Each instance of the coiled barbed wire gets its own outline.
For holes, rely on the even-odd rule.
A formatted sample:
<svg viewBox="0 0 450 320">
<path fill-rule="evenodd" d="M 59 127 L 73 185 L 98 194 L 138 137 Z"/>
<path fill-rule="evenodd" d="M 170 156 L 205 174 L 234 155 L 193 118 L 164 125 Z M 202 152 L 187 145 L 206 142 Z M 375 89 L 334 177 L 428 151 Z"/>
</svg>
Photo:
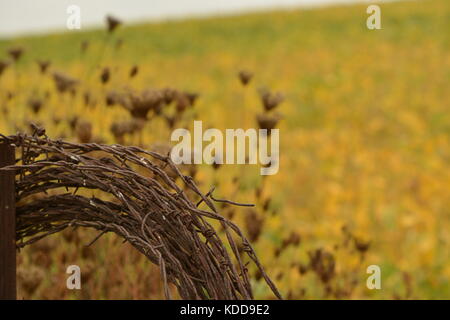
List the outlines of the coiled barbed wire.
<svg viewBox="0 0 450 320">
<path fill-rule="evenodd" d="M 184 175 L 171 161 L 170 157 L 132 146 L 108 145 L 93 143 L 81 144 L 49 139 L 43 129 L 36 129 L 33 135 L 20 134 L 9 136 L 0 135 L 0 143 L 12 144 L 20 154 L 15 165 L 5 167 L 0 170 L 14 170 L 16 175 L 17 224 L 16 243 L 18 248 L 31 244 L 47 236 L 61 231 L 69 227 L 85 227 L 97 229 L 100 233 L 93 242 L 109 231 L 122 237 L 148 258 L 153 263 L 159 266 L 166 299 L 171 299 L 169 283 L 175 284 L 181 299 L 254 299 L 246 264 L 252 261 L 260 271 L 267 284 L 276 297 L 281 299 L 281 295 L 263 268 L 250 244 L 237 225 L 220 215 L 214 204 L 213 189 L 205 195 L 199 189 L 192 178 Z M 218 220 L 225 235 L 225 242 L 221 239 L 211 223 Z M 198 196 L 200 200 L 196 205 L 187 195 L 186 189 Z M 88 197 L 82 190 L 95 190 L 95 196 Z M 180 179 L 183 188 L 178 185 L 173 177 Z M 244 248 L 242 256 L 238 248 Z M 202 202 L 205 209 L 200 209 Z"/>
</svg>

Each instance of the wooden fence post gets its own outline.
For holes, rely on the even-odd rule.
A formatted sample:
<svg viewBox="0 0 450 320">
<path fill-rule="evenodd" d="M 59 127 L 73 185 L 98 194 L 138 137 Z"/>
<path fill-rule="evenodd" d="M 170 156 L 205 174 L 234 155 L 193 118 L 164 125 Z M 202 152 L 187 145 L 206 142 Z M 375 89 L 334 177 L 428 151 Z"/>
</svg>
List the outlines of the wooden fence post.
<svg viewBox="0 0 450 320">
<path fill-rule="evenodd" d="M 0 300 L 12 300 L 16 299 L 16 246 L 15 242 L 16 236 L 15 207 L 15 176 L 14 172 L 0 172 Z M 15 152 L 13 147 L 6 144 L 0 143 L 0 168 L 15 164 Z"/>
</svg>

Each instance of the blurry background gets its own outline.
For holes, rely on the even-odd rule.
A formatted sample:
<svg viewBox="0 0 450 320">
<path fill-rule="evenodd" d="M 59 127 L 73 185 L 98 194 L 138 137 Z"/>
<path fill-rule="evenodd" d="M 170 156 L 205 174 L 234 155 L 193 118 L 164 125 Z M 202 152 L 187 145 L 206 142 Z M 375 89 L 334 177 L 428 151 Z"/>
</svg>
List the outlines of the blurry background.
<svg viewBox="0 0 450 320">
<path fill-rule="evenodd" d="M 0 37 L 28 33 L 42 33 L 47 31 L 64 29 L 66 25 L 66 11 L 68 6 L 75 5 L 81 7 L 82 23 L 82 28 L 101 25 L 106 14 L 113 14 L 118 15 L 130 22 L 150 20 L 157 20 L 195 16 L 241 13 L 246 11 L 265 10 L 290 7 L 314 7 L 332 4 L 342 4 L 360 2 L 374 2 L 365 0 L 240 0 L 217 0 L 213 1 L 203 0 L 169 0 L 152 0 L 148 1 L 142 0 L 125 1 L 115 0 L 78 0 L 74 1 L 68 0 L 44 0 L 38 1 L 26 0 L 9 1 L 5 0 L 0 3 Z"/>
<path fill-rule="evenodd" d="M 290 5 L 289 9 L 244 14 L 241 10 L 274 5 L 275 1 L 247 1 L 244 9 L 234 1 L 146 1 L 94 1 L 80 1 L 83 26 L 99 24 L 99 28 L 77 31 L 65 30 L 67 1 L 1 1 L 0 34 L 8 39 L 0 40 L 0 132 L 6 134 L 29 130 L 30 121 L 44 125 L 50 137 L 79 141 L 102 141 L 108 143 L 139 144 L 148 149 L 167 150 L 171 130 L 181 126 L 190 128 L 194 119 L 204 120 L 204 127 L 227 128 L 276 126 L 281 130 L 280 169 L 279 174 L 262 179 L 257 166 L 199 166 L 194 174 L 204 193 L 216 184 L 216 197 L 257 204 L 255 210 L 222 208 L 222 213 L 240 225 L 251 240 L 263 264 L 287 299 L 399 298 L 450 298 L 450 218 L 450 116 L 449 112 L 450 90 L 450 2 L 446 0 L 408 1 L 381 4 L 382 30 L 366 29 L 367 3 L 309 9 L 294 6 L 305 1 L 277 1 L 275 6 Z M 19 298 L 153 299 L 162 297 L 158 271 L 132 248 L 113 235 L 104 236 L 91 247 L 85 247 L 98 233 L 87 230 L 67 230 L 24 249 L 18 256 Z M 183 98 L 141 119 L 125 108 L 119 99 L 126 92 L 141 98 L 148 89 L 164 90 L 168 88 L 198 98 L 192 103 Z M 188 14 L 224 13 L 230 10 L 243 14 L 135 24 L 128 21 Z M 70 291 L 65 288 L 66 266 L 77 263 L 82 269 L 82 291 Z M 374 263 L 382 269 L 382 290 L 368 290 L 366 268 Z M 250 269 L 257 298 L 271 298 L 258 273 Z M 122 20 L 123 24 L 108 32 L 105 21 L 106 12 Z M 12 36 L 19 33 L 58 28 L 61 32 L 32 36 Z"/>
</svg>

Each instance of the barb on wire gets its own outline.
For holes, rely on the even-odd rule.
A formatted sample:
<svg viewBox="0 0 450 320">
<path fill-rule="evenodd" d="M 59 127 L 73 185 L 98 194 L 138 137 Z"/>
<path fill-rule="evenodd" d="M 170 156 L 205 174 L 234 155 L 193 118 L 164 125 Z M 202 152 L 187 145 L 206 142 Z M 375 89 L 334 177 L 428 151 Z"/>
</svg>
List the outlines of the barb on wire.
<svg viewBox="0 0 450 320">
<path fill-rule="evenodd" d="M 220 199 L 214 198 L 212 192 L 209 195 L 209 196 L 213 201 L 218 202 L 225 203 L 237 206 L 249 207 L 253 207 L 256 205 L 252 204 L 248 204 L 240 203 L 224 199 Z"/>
</svg>

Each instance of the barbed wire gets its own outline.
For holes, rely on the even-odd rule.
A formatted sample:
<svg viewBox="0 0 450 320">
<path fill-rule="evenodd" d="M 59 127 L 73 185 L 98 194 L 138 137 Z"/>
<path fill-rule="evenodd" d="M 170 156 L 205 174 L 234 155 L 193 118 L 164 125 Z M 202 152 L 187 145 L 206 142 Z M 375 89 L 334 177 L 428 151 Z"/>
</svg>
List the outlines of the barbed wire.
<svg viewBox="0 0 450 320">
<path fill-rule="evenodd" d="M 17 222 L 16 240 L 18 249 L 31 244 L 47 236 L 61 231 L 69 227 L 85 227 L 97 229 L 100 233 L 89 245 L 108 232 L 113 232 L 122 237 L 148 258 L 153 263 L 159 266 L 166 299 L 171 299 L 169 283 L 175 285 L 182 299 L 253 299 L 253 293 L 248 273 L 247 265 L 251 260 L 260 271 L 267 284 L 276 297 L 281 299 L 281 295 L 263 268 L 252 247 L 238 226 L 220 214 L 214 204 L 214 200 L 231 204 L 240 205 L 231 201 L 214 199 L 211 192 L 205 195 L 199 189 L 192 178 L 184 175 L 168 156 L 144 150 L 135 146 L 108 145 L 93 143 L 81 144 L 49 139 L 45 134 L 45 130 L 36 128 L 34 135 L 19 134 L 10 136 L 0 135 L 0 142 L 16 146 L 16 153 L 21 153 L 15 165 L 5 167 L 0 170 L 12 170 L 16 172 Z M 212 225 L 213 220 L 219 222 L 225 236 L 223 241 Z M 187 195 L 187 189 L 201 200 L 196 205 Z M 81 190 L 92 190 L 95 196 L 87 196 L 88 192 Z M 199 208 L 204 202 L 206 209 Z M 183 187 L 177 185 L 178 178 Z"/>
</svg>

